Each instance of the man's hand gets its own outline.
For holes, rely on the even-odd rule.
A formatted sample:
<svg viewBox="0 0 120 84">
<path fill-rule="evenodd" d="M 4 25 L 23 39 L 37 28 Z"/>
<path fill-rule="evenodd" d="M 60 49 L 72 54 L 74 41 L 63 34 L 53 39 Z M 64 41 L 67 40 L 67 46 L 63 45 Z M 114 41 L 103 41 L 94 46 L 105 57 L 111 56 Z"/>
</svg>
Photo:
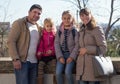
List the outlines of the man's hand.
<svg viewBox="0 0 120 84">
<path fill-rule="evenodd" d="M 15 69 L 21 69 L 21 64 L 20 60 L 15 60 L 17 61 L 13 61 L 13 65 Z"/>
</svg>

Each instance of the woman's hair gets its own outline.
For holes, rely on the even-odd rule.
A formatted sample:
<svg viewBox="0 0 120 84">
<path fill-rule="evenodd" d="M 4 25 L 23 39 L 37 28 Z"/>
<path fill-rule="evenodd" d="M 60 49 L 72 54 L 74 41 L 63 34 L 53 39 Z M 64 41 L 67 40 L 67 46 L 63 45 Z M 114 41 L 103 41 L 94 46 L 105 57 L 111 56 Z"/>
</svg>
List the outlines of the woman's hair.
<svg viewBox="0 0 120 84">
<path fill-rule="evenodd" d="M 54 26 L 54 23 L 52 19 L 50 18 L 46 18 L 44 21 L 44 28 L 46 24 L 50 24 L 50 25 Z"/>
<path fill-rule="evenodd" d="M 86 25 L 88 30 L 92 30 L 92 29 L 96 28 L 96 22 L 94 18 L 91 13 L 91 12 L 88 8 L 84 8 L 80 10 L 79 14 L 80 16 L 83 15 L 89 16 L 87 15 L 91 14 L 91 19 L 87 25 Z M 85 26 L 84 23 L 83 26 Z"/>
<path fill-rule="evenodd" d="M 70 24 L 75 25 L 76 22 L 74 17 L 72 13 L 71 14 L 70 10 L 67 10 L 62 13 L 62 18 L 65 14 L 69 14 L 70 15 L 72 19 L 72 23 Z"/>
</svg>

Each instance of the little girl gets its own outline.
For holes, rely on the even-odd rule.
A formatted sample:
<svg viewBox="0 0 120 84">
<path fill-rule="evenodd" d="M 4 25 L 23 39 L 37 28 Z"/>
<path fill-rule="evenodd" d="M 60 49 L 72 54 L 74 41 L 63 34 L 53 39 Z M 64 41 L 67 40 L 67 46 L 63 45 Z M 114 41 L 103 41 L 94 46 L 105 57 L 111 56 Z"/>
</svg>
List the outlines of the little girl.
<svg viewBox="0 0 120 84">
<path fill-rule="evenodd" d="M 55 32 L 56 29 L 55 28 L 53 22 L 51 18 L 46 18 L 44 21 L 44 27 L 42 31 L 42 38 L 41 36 L 40 42 L 38 46 L 36 55 L 39 61 L 38 68 L 38 84 L 44 84 L 43 81 L 43 76 L 46 70 L 46 68 L 48 72 L 51 73 L 55 73 L 56 66 L 55 68 L 56 64 L 56 59 L 54 46 Z"/>
<path fill-rule="evenodd" d="M 57 84 L 63 84 L 63 79 L 62 74 L 64 70 L 65 74 L 65 75 L 67 79 L 68 84 L 72 84 L 74 83 L 72 75 L 73 68 L 75 63 L 78 51 L 78 33 L 74 25 L 74 19 L 70 11 L 64 11 L 62 14 L 62 22 L 56 34 L 55 41 L 55 50 L 57 59 L 56 74 Z"/>
</svg>

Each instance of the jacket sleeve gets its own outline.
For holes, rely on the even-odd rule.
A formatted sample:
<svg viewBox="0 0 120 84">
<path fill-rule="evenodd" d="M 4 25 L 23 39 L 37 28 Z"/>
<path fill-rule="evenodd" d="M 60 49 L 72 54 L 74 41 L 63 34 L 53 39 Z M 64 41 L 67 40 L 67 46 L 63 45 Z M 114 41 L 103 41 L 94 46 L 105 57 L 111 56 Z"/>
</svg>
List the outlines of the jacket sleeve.
<svg viewBox="0 0 120 84">
<path fill-rule="evenodd" d="M 99 47 L 101 54 L 105 54 L 107 50 L 107 45 L 104 32 L 102 28 L 100 27 L 98 27 L 94 30 L 93 30 L 92 34 L 93 32 L 93 36 L 95 40 L 97 46 L 91 46 L 93 47 L 87 46 L 86 49 L 87 47 L 87 51 L 88 53 L 93 51 L 93 52 L 97 50 L 97 47 Z"/>
<path fill-rule="evenodd" d="M 75 44 L 73 49 L 70 55 L 70 57 L 72 57 L 75 61 L 78 55 L 79 43 L 79 38 L 78 40 L 79 36 L 77 29 L 75 32 L 75 37 L 74 41 L 75 39 Z"/>
<path fill-rule="evenodd" d="M 57 30 L 55 38 L 54 47 L 55 45 L 55 50 L 56 58 L 59 59 L 60 57 L 64 57 L 63 56 L 60 46 L 60 39 L 59 34 L 59 30 Z"/>
<path fill-rule="evenodd" d="M 19 37 L 21 32 L 20 27 L 18 21 L 16 21 L 13 23 L 8 36 L 8 41 L 7 42 L 9 55 L 10 55 L 12 59 L 19 59 L 19 56 L 16 45 L 17 45 L 17 40 L 19 40 Z"/>
</svg>

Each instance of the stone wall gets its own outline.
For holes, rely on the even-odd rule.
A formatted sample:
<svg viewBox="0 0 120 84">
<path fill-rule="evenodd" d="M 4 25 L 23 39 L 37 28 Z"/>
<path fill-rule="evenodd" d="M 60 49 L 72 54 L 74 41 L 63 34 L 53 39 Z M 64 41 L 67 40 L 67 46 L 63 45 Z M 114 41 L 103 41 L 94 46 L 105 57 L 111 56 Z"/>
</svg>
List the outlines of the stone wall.
<svg viewBox="0 0 120 84">
<path fill-rule="evenodd" d="M 0 57 L 0 73 L 13 73 L 14 71 L 11 59 L 10 57 Z"/>
<path fill-rule="evenodd" d="M 116 57 L 112 58 L 112 60 L 115 70 L 118 75 L 120 75 L 120 57 L 118 57 L 114 58 Z"/>
<path fill-rule="evenodd" d="M 10 57 L 0 57 L 0 73 L 13 73 L 13 67 L 12 62 Z M 112 58 L 111 58 L 113 62 L 114 67 L 118 75 L 120 74 L 120 58 L 114 58 L 116 57 Z M 74 69 L 74 71 L 75 71 L 75 70 Z"/>
<path fill-rule="evenodd" d="M 6 57 L 2 58 L 0 58 L 0 82 L 1 80 L 0 84 L 9 84 L 7 83 L 11 84 L 15 84 L 15 80 L 14 71 L 11 59 L 12 58 Z M 103 84 L 119 84 L 120 82 L 120 58 L 112 58 L 113 64 L 115 68 L 116 71 L 116 75 L 113 76 L 107 79 L 106 81 L 100 83 Z M 45 78 L 47 78 L 43 81 L 45 81 L 45 84 L 49 84 L 51 81 L 51 84 L 54 84 L 52 82 L 53 78 L 52 80 L 52 74 L 45 74 Z M 75 79 L 75 74 L 74 77 Z M 66 80 L 65 83 L 66 84 Z"/>
</svg>

